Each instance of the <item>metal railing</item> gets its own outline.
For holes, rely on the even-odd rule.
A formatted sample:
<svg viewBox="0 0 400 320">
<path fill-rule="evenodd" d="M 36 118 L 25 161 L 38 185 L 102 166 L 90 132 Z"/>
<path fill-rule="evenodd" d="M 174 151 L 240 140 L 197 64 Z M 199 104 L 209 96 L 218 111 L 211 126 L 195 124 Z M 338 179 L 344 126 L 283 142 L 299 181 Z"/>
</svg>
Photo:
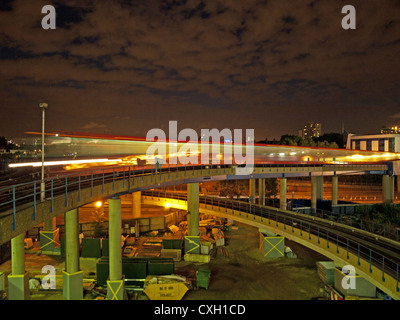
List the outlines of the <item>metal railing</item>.
<svg viewBox="0 0 400 320">
<path fill-rule="evenodd" d="M 80 196 L 82 188 L 91 188 L 92 195 L 94 186 L 102 185 L 102 192 L 103 194 L 105 184 L 113 182 L 113 191 L 116 180 L 122 180 L 124 184 L 132 178 L 132 186 L 136 178 L 142 177 L 142 182 L 145 175 L 150 175 L 151 182 L 159 176 L 161 180 L 161 174 L 168 174 L 168 179 L 172 179 L 174 173 L 178 179 L 178 172 L 184 172 L 184 177 L 194 177 L 196 171 L 200 171 L 201 175 L 206 175 L 211 174 L 211 170 L 218 169 L 220 174 L 236 174 L 236 169 L 240 169 L 246 165 L 239 165 L 223 164 L 217 165 L 213 164 L 207 165 L 180 165 L 170 166 L 170 164 L 155 164 L 153 165 L 107 167 L 99 169 L 95 169 L 71 173 L 59 176 L 55 176 L 49 177 L 43 180 L 45 187 L 42 191 L 40 187 L 42 180 L 37 180 L 0 188 L 0 218 L 5 216 L 1 214 L 10 209 L 13 215 L 12 231 L 16 231 L 16 212 L 24 205 L 28 204 L 33 206 L 33 214 L 32 219 L 36 221 L 36 205 L 41 199 L 41 194 L 44 194 L 45 201 L 50 201 L 50 213 L 53 209 L 54 197 L 65 194 L 65 208 L 68 203 L 68 193 L 72 191 L 78 191 L 78 201 L 80 200 Z M 310 163 L 295 163 L 271 164 L 261 163 L 253 164 L 258 174 L 267 173 L 280 169 L 284 172 L 313 171 L 319 170 L 321 172 L 327 171 L 382 170 L 386 170 L 388 165 L 376 164 L 362 164 L 357 163 L 349 164 L 320 164 Z"/>
<path fill-rule="evenodd" d="M 295 229 L 299 229 L 301 238 L 311 240 L 311 235 L 317 236 L 318 244 L 321 244 L 321 239 L 325 239 L 327 248 L 335 247 L 337 255 L 341 250 L 345 250 L 347 259 L 350 259 L 350 252 L 357 257 L 359 267 L 361 264 L 361 259 L 369 263 L 369 273 L 373 272 L 372 265 L 382 271 L 382 282 L 385 282 L 385 275 L 388 274 L 396 280 L 396 290 L 400 293 L 399 284 L 399 270 L 400 260 L 383 254 L 371 246 L 366 245 L 365 242 L 354 240 L 354 232 L 349 232 L 349 236 L 344 235 L 343 229 L 339 232 L 332 228 L 327 226 L 321 225 L 314 221 L 306 220 L 297 215 L 290 214 L 271 207 L 263 206 L 230 199 L 224 199 L 206 196 L 200 196 L 200 203 L 211 206 L 211 209 L 215 208 L 225 208 L 224 212 L 228 214 L 237 215 L 236 210 L 240 216 L 255 220 L 257 215 L 261 218 L 261 222 L 265 221 L 269 224 L 283 224 L 283 229 L 293 233 Z M 176 199 L 186 201 L 188 196 L 182 194 L 178 194 L 171 192 L 160 192 L 152 190 L 153 191 L 143 191 L 142 195 L 153 197 L 158 197 Z M 398 248 L 395 254 L 399 254 Z"/>
<path fill-rule="evenodd" d="M 400 238 L 400 226 L 394 226 L 387 223 L 380 223 L 375 221 L 369 220 L 363 220 L 362 218 L 354 216 L 351 214 L 339 213 L 335 213 L 327 210 L 319 209 L 314 209 L 310 207 L 292 207 L 291 210 L 297 212 L 304 214 L 321 218 L 347 225 L 353 227 L 382 236 L 389 239 L 395 240 L 399 242 Z M 362 204 L 359 206 L 363 206 Z"/>
</svg>

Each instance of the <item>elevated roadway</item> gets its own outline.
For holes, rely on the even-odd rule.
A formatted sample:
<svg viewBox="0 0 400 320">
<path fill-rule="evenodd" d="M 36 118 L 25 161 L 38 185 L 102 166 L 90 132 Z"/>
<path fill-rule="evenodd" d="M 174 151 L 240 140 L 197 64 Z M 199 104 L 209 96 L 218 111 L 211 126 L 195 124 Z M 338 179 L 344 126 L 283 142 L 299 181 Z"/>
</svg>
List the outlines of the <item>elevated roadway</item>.
<svg viewBox="0 0 400 320">
<path fill-rule="evenodd" d="M 333 260 L 338 265 L 353 265 L 357 272 L 370 282 L 393 298 L 400 299 L 399 284 L 400 243 L 353 227 L 319 218 L 293 212 L 260 205 L 254 205 L 244 202 L 227 199 L 220 199 L 212 197 L 201 196 L 199 200 L 199 211 L 203 214 L 213 215 L 241 222 L 261 229 L 265 229 L 301 244 Z M 142 193 L 142 204 L 165 206 L 166 202 L 170 207 L 180 209 L 187 209 L 187 196 L 181 194 L 152 191 Z"/>
<path fill-rule="evenodd" d="M 183 166 L 170 167 L 165 165 L 159 168 L 131 167 L 120 166 L 103 169 L 94 169 L 46 179 L 45 200 L 40 201 L 40 180 L 12 186 L 0 189 L 0 244 L 7 242 L 44 221 L 92 202 L 125 194 L 172 185 L 197 183 L 205 181 L 216 180 L 250 179 L 275 177 L 324 176 L 339 174 L 387 174 L 389 168 L 387 164 L 360 164 L 273 164 L 256 164 L 251 174 L 243 174 L 245 169 L 237 165 Z M 266 227 L 272 231 L 300 243 L 341 263 L 354 265 L 359 273 L 394 298 L 400 299 L 398 282 L 399 278 L 399 253 L 395 243 L 380 239 L 374 243 L 364 235 L 346 227 L 284 210 L 278 210 L 260 206 L 231 201 L 219 204 L 208 198 L 201 198 L 200 211 L 231 218 L 262 228 Z M 185 200 L 175 199 L 175 201 L 184 201 L 178 205 L 184 206 Z M 164 200 L 158 199 L 157 203 Z"/>
</svg>

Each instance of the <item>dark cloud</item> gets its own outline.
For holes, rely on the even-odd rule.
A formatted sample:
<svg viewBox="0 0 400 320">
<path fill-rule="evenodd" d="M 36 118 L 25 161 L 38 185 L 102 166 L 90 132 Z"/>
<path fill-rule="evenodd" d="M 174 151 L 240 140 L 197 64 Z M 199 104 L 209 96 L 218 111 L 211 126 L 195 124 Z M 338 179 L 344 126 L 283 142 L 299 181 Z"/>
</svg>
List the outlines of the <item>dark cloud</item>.
<svg viewBox="0 0 400 320">
<path fill-rule="evenodd" d="M 309 120 L 321 121 L 326 131 L 339 131 L 343 121 L 349 131 L 378 131 L 377 123 L 391 123 L 398 112 L 399 90 L 399 61 L 400 25 L 398 16 L 399 2 L 394 0 L 374 1 L 355 1 L 357 12 L 357 30 L 344 31 L 341 27 L 341 9 L 346 1 L 306 0 L 235 1 L 231 0 L 200 1 L 196 0 L 137 1 L 120 0 L 116 1 L 53 1 L 57 11 L 57 29 L 44 31 L 40 26 L 42 6 L 50 3 L 43 0 L 33 1 L 16 0 L 3 2 L 0 9 L 0 93 L 2 110 L 10 115 L 10 120 L 2 129 L 1 135 L 14 135 L 41 127 L 37 104 L 44 99 L 51 105 L 48 111 L 49 130 L 106 132 L 124 135 L 145 135 L 149 129 L 167 124 L 169 120 L 178 120 L 185 127 L 197 128 L 201 125 L 220 128 L 254 128 L 258 137 L 278 137 L 282 134 L 293 133 Z M 372 115 L 369 120 L 357 121 L 359 112 Z"/>
<path fill-rule="evenodd" d="M 12 11 L 12 4 L 13 0 L 2 0 L 0 3 L 0 11 Z"/>
</svg>

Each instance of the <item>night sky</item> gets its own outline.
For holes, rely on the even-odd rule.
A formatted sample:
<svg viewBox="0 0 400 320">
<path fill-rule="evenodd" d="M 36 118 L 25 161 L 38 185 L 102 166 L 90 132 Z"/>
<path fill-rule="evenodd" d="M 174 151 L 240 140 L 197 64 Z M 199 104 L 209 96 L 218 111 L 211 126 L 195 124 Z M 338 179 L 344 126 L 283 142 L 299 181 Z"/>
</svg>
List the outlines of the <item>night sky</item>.
<svg viewBox="0 0 400 320">
<path fill-rule="evenodd" d="M 152 128 L 167 129 L 169 120 L 178 120 L 178 128 L 255 129 L 256 140 L 278 138 L 284 134 L 294 134 L 309 121 L 320 122 L 324 133 L 341 132 L 342 121 L 346 130 L 355 133 L 377 133 L 382 126 L 400 124 L 400 0 L 278 0 L 256 1 L 233 0 L 187 1 L 182 0 L 152 1 L 107 0 L 81 1 L 2 0 L 0 4 L 0 99 L 1 113 L 0 136 L 17 137 L 28 131 L 41 131 L 41 113 L 38 102 L 49 102 L 46 118 L 46 129 L 53 132 L 66 131 L 119 135 L 144 136 Z M 43 5 L 53 4 L 57 11 L 56 30 L 44 30 L 41 26 Z M 341 8 L 349 4 L 357 9 L 357 30 L 343 30 Z"/>
</svg>

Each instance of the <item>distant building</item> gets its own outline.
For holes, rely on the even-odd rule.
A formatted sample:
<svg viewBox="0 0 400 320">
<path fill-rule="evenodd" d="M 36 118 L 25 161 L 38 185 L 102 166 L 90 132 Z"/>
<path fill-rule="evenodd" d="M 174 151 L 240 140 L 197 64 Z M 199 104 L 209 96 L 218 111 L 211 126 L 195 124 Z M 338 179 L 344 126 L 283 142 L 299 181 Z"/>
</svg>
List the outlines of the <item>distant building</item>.
<svg viewBox="0 0 400 320">
<path fill-rule="evenodd" d="M 387 134 L 365 135 L 361 135 L 349 134 L 347 140 L 346 149 L 361 150 L 373 151 L 394 152 L 400 152 L 400 134 L 392 133 Z"/>
<path fill-rule="evenodd" d="M 311 122 L 307 124 L 306 124 L 302 130 L 298 130 L 298 136 L 300 136 L 303 138 L 313 137 L 317 137 L 321 136 L 321 124 L 319 123 L 315 123 Z"/>
</svg>

